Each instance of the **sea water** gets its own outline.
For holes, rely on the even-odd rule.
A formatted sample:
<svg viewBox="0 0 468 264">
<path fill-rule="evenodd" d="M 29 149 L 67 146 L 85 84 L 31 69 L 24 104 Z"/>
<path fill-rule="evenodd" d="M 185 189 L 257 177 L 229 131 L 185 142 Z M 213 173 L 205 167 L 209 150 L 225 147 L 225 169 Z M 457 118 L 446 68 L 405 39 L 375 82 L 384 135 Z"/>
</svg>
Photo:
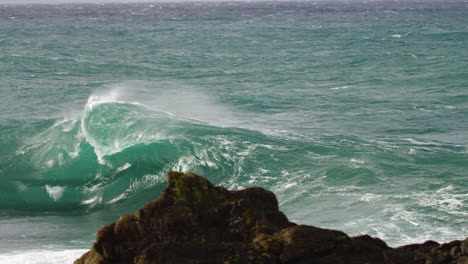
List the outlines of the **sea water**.
<svg viewBox="0 0 468 264">
<path fill-rule="evenodd" d="M 234 190 L 252 186 L 261 186 L 276 193 L 281 210 L 294 222 L 341 230 L 351 235 L 368 234 L 382 238 L 392 247 L 431 239 L 441 242 L 465 238 L 468 233 L 468 3 L 464 1 L 351 1 L 289 2 L 205 2 L 118 4 L 0 5 L 0 263 L 70 263 L 91 247 L 98 228 L 158 197 L 166 185 L 165 171 L 196 172 L 216 184 Z"/>
</svg>

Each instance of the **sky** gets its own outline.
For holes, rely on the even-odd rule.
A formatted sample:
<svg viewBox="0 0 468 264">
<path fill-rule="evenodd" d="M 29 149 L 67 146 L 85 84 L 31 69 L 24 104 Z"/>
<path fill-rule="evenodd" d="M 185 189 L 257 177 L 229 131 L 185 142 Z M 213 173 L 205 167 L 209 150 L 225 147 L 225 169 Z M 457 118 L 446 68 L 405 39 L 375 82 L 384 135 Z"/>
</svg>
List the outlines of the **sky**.
<svg viewBox="0 0 468 264">
<path fill-rule="evenodd" d="M 97 3 L 95 4 L 104 3 L 129 3 L 162 2 L 193 2 L 222 1 L 289 1 L 287 0 L 0 0 L 0 4 L 47 4 L 70 3 Z M 319 1 L 324 1 L 322 0 L 316 0 Z M 304 0 L 307 1 L 309 0 Z"/>
<path fill-rule="evenodd" d="M 224 1 L 222 0 L 0 0 L 0 4 L 47 4 L 70 3 L 98 3 L 96 4 L 103 3 L 113 3 L 118 2 L 123 3 L 127 3 L 150 2 L 186 2 L 190 1 L 194 2 L 207 1 Z M 248 0 L 243 0 L 246 1 L 250 1 Z M 236 0 L 234 1 L 238 1 L 240 0 Z"/>
<path fill-rule="evenodd" d="M 24 4 L 37 3 L 46 4 L 67 3 L 104 3 L 123 2 L 127 3 L 136 2 L 163 2 L 166 0 L 0 0 L 0 4 Z"/>
<path fill-rule="evenodd" d="M 0 0 L 0 4 L 47 4 L 70 3 L 113 3 L 117 2 L 124 3 L 147 2 L 195 2 L 218 1 L 289 1 L 287 0 Z M 303 0 L 306 1 L 341 1 L 339 0 Z M 354 1 L 352 0 L 340 0 L 343 1 Z M 376 1 L 374 0 L 367 0 L 370 1 Z"/>
<path fill-rule="evenodd" d="M 104 3 L 117 3 L 115 2 L 124 3 L 152 2 L 191 2 L 222 1 L 289 1 L 287 0 L 0 0 L 0 4 L 47 4 L 70 3 L 97 3 L 95 4 Z M 322 1 L 345 1 L 347 2 L 352 1 L 356 1 L 354 0 L 301 0 L 304 1 L 315 1 L 313 2 Z M 405 1 L 409 2 L 414 1 L 422 2 L 427 1 L 435 1 L 433 0 L 389 0 L 392 1 Z M 467 2 L 468 0 L 451 0 L 448 2 L 455 2 L 453 1 Z M 385 1 L 383 0 L 356 0 L 358 1 Z M 445 1 L 443 0 L 439 0 L 440 2 Z M 292 1 L 298 1 L 294 0 Z"/>
</svg>

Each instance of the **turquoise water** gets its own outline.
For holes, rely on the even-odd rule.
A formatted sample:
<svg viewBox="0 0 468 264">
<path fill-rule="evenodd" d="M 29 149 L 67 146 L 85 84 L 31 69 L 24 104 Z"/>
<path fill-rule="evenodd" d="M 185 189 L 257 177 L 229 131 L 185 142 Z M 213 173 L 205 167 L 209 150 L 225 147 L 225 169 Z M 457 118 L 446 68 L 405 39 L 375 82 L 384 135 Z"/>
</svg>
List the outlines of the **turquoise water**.
<svg viewBox="0 0 468 264">
<path fill-rule="evenodd" d="M 0 263 L 68 263 L 91 247 L 98 226 L 117 220 L 119 215 L 132 212 L 148 201 L 157 198 L 165 186 L 165 171 L 193 171 L 230 190 L 259 185 L 276 193 L 282 210 L 295 222 L 342 230 L 351 235 L 365 233 L 380 237 L 393 246 L 432 239 L 442 242 L 466 237 L 468 233 L 468 14 L 468 2 L 246 2 L 114 4 L 98 5 L 0 5 L 0 213 Z"/>
</svg>

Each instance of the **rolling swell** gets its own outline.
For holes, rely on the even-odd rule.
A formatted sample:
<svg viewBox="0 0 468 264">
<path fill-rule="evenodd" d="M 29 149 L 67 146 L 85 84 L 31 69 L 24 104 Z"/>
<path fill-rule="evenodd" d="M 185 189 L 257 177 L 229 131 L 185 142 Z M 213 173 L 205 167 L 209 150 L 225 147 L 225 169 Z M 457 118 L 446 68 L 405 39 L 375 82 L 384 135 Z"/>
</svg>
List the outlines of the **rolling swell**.
<svg viewBox="0 0 468 264">
<path fill-rule="evenodd" d="M 226 145 L 230 138 L 259 137 L 260 133 L 238 129 L 221 128 L 179 118 L 150 108 L 139 103 L 119 101 L 113 99 L 91 96 L 80 118 L 59 120 L 46 120 L 35 123 L 32 128 L 21 127 L 26 139 L 28 133 L 39 130 L 43 131 L 22 142 L 10 143 L 19 145 L 16 153 L 5 162 L 0 188 L 2 189 L 0 208 L 31 211 L 66 211 L 98 209 L 128 202 L 141 204 L 155 197 L 154 190 L 163 190 L 165 183 L 164 173 L 169 170 L 183 170 L 196 169 L 204 171 L 217 170 L 229 170 L 234 167 L 235 159 L 232 152 L 237 150 Z"/>
<path fill-rule="evenodd" d="M 82 112 L 77 118 L 40 120 L 32 122 L 10 121 L 2 123 L 0 186 L 0 213 L 6 216 L 18 214 L 71 214 L 86 218 L 101 215 L 103 222 L 111 221 L 112 217 L 133 211 L 148 201 L 156 198 L 166 185 L 165 171 L 191 171 L 204 175 L 213 183 L 231 189 L 239 189 L 251 186 L 261 186 L 276 193 L 282 210 L 290 216 L 292 221 L 344 230 L 353 234 L 363 232 L 381 237 L 392 243 L 409 243 L 436 237 L 451 241 L 461 232 L 466 232 L 466 184 L 464 178 L 466 170 L 466 149 L 464 145 L 407 135 L 399 136 L 371 137 L 348 135 L 319 135 L 274 131 L 261 133 L 253 130 L 233 127 L 222 127 L 184 118 L 153 109 L 141 103 L 111 96 L 91 96 Z M 173 108 L 187 107 L 176 103 Z"/>
</svg>

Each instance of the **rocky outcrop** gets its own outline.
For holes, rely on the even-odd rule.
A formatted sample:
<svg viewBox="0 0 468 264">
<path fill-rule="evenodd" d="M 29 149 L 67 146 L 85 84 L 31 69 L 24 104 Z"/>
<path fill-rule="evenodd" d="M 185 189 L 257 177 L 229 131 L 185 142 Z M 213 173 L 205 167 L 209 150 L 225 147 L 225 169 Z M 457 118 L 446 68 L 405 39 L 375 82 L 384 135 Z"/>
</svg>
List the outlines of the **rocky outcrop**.
<svg viewBox="0 0 468 264">
<path fill-rule="evenodd" d="M 148 203 L 135 213 L 120 217 L 116 222 L 99 229 L 93 248 L 74 263 L 77 264 L 117 264 L 121 263 L 152 264 L 250 263 L 287 264 L 318 263 L 322 264 L 359 263 L 380 264 L 384 263 L 393 264 L 468 264 L 468 238 L 463 241 L 455 241 L 441 245 L 433 241 L 391 249 L 382 240 L 365 235 L 351 238 L 343 232 L 296 224 L 289 222 L 286 216 L 279 210 L 275 195 L 271 192 L 258 187 L 254 187 L 238 191 L 229 191 L 222 187 L 216 187 L 204 178 L 192 173 L 167 172 L 168 185 L 159 199 Z"/>
</svg>

